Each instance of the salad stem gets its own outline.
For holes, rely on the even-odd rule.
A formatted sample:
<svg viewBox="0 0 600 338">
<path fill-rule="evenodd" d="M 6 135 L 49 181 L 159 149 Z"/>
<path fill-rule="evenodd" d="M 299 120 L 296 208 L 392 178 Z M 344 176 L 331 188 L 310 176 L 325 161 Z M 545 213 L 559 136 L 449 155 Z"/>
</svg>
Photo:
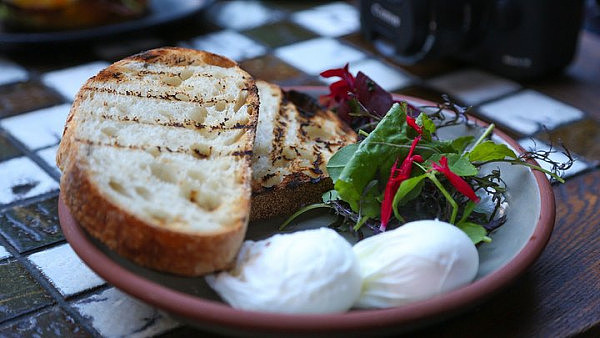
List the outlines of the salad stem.
<svg viewBox="0 0 600 338">
<path fill-rule="evenodd" d="M 360 228 L 369 218 L 368 216 L 362 216 L 357 222 L 353 228 L 354 231 L 358 231 Z"/>
<path fill-rule="evenodd" d="M 311 204 L 306 206 L 302 208 L 297 211 L 286 220 L 279 228 L 280 232 L 282 230 L 288 225 L 296 218 L 300 215 L 308 211 L 319 208 L 331 208 L 331 206 L 325 203 L 314 203 L 316 204 Z"/>
<path fill-rule="evenodd" d="M 393 204 L 393 209 L 392 209 L 396 218 L 403 224 L 404 223 L 406 223 L 406 220 L 400 215 L 397 204 Z"/>
<path fill-rule="evenodd" d="M 537 165 L 532 164 L 524 161 L 514 160 L 509 160 L 503 159 L 505 160 L 497 160 L 482 162 L 481 162 L 476 165 L 483 165 L 489 163 L 493 163 L 502 162 L 509 163 L 513 165 L 522 165 L 534 170 L 542 172 L 550 176 L 555 179 L 559 182 L 561 183 L 565 183 L 564 179 L 555 173 L 549 170 L 543 168 Z"/>
<path fill-rule="evenodd" d="M 565 183 L 564 179 L 562 178 L 558 175 L 537 165 L 531 164 L 527 162 L 512 160 L 510 161 L 506 161 L 514 165 L 523 165 L 530 168 L 544 173 L 549 175 L 561 183 Z"/>
<path fill-rule="evenodd" d="M 431 173 L 427 173 L 427 177 L 431 180 L 442 193 L 452 207 L 452 212 L 450 220 L 450 222 L 448 223 L 455 224 L 456 219 L 458 211 L 458 205 L 456 202 L 449 193 L 443 186 L 439 181 L 434 174 L 430 172 Z"/>
<path fill-rule="evenodd" d="M 461 224 L 467 221 L 467 219 L 470 215 L 474 209 L 476 205 L 476 203 L 470 200 L 469 200 L 466 205 L 462 216 L 458 223 L 459 224 Z"/>
<path fill-rule="evenodd" d="M 495 127 L 495 124 L 491 123 L 485 130 L 482 134 L 472 146 L 469 150 L 470 151 L 471 151 L 478 145 L 484 141 L 492 132 Z M 462 154 L 467 153 L 466 148 L 465 150 Z"/>
</svg>

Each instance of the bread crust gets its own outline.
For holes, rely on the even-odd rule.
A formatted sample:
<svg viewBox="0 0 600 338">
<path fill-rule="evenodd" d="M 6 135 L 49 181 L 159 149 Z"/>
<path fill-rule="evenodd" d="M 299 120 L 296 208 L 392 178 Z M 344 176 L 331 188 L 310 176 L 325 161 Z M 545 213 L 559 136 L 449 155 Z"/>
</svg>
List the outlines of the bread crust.
<svg viewBox="0 0 600 338">
<path fill-rule="evenodd" d="M 312 203 L 319 202 L 323 193 L 333 188 L 332 180 L 328 177 L 323 177 L 317 180 L 311 178 L 301 173 L 294 175 L 290 175 L 286 177 L 285 181 L 269 190 L 262 190 L 261 192 L 252 194 L 252 202 L 250 216 L 250 221 L 262 220 L 278 216 L 285 216 L 290 215 L 302 207 Z"/>
<path fill-rule="evenodd" d="M 232 216 L 221 230 L 209 232 L 170 230 L 136 217 L 103 193 L 90 177 L 90 169 L 86 159 L 86 152 L 93 151 L 94 145 L 83 143 L 75 138 L 75 131 L 78 126 L 73 118 L 85 97 L 84 92 L 95 82 L 119 81 L 120 65 L 131 60 L 140 60 L 153 63 L 159 62 L 168 65 L 208 64 L 228 68 L 238 66 L 234 61 L 211 53 L 180 48 L 162 48 L 138 54 L 119 61 L 103 70 L 96 76 L 87 81 L 78 94 L 67 119 L 61 142 L 57 154 L 57 164 L 63 172 L 60 184 L 60 196 L 78 224 L 94 237 L 122 256 L 140 265 L 161 271 L 187 276 L 196 276 L 229 268 L 233 261 L 244 239 L 249 216 L 251 189 L 250 185 L 251 175 L 250 163 L 258 114 L 258 95 L 254 80 L 240 68 L 236 69 L 243 76 L 248 92 L 247 100 L 249 121 L 245 127 L 244 144 L 237 156 L 242 163 L 234 179 L 243 185 L 243 192 L 236 204 L 228 206 Z"/>
<path fill-rule="evenodd" d="M 73 161 L 70 167 L 66 169 L 61 179 L 60 195 L 76 221 L 91 235 L 122 256 L 127 258 L 140 265 L 158 270 L 186 276 L 195 276 L 218 270 L 226 269 L 230 267 L 237 253 L 245 235 L 248 220 L 247 216 L 234 220 L 234 226 L 218 233 L 204 233 L 200 234 L 179 232 L 157 227 L 136 217 L 106 198 L 89 179 L 86 170 Z M 237 205 L 238 209 L 247 210 L 249 206 L 249 199 L 244 199 Z M 246 211 L 240 214 L 246 215 Z"/>
</svg>

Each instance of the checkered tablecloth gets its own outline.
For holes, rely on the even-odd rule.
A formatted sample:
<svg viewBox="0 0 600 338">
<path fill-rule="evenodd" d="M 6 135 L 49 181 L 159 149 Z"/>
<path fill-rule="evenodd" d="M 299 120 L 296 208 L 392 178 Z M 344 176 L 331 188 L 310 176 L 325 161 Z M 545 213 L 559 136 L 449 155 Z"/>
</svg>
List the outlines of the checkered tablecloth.
<svg viewBox="0 0 600 338">
<path fill-rule="evenodd" d="M 398 67 L 360 36 L 359 11 L 350 3 L 229 1 L 215 3 L 196 19 L 186 21 L 185 25 L 129 36 L 121 40 L 105 41 L 68 50 L 47 51 L 39 56 L 22 51 L 0 54 L 0 336 L 124 336 L 179 335 L 190 330 L 159 311 L 124 294 L 101 279 L 83 264 L 64 239 L 57 219 L 57 201 L 60 173 L 55 164 L 55 155 L 69 108 L 76 93 L 85 80 L 114 61 L 142 50 L 168 45 L 184 46 L 219 53 L 236 60 L 255 77 L 284 85 L 327 85 L 327 81 L 317 76 L 321 71 L 350 63 L 351 72 L 363 71 L 387 90 L 439 101 L 441 93 L 446 93 L 459 103 L 474 106 L 474 115 L 496 123 L 526 147 L 547 148 L 552 138 L 562 137 L 578 160 L 566 175 L 575 175 L 595 166 L 599 153 L 598 146 L 581 139 L 593 124 L 598 131 L 597 123 L 586 112 L 558 100 L 534 85 L 522 84 L 467 65 L 451 62 L 412 67 Z"/>
</svg>

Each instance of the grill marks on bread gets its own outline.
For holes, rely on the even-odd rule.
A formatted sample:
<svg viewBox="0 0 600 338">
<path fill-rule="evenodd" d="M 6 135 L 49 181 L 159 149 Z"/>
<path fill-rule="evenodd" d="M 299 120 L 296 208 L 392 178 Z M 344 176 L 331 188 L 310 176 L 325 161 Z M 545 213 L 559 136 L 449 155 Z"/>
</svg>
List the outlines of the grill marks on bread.
<svg viewBox="0 0 600 338">
<path fill-rule="evenodd" d="M 83 101 L 80 105 L 80 122 L 89 129 L 84 132 L 87 138 L 78 138 L 78 141 L 99 146 L 138 149 L 155 153 L 163 151 L 185 153 L 198 158 L 208 158 L 218 156 L 246 156 L 251 153 L 251 145 L 238 143 L 239 139 L 248 131 L 256 127 L 251 121 L 247 111 L 251 108 L 245 104 L 251 89 L 248 84 L 236 84 L 233 92 L 229 88 L 233 80 L 230 75 L 218 77 L 219 70 L 203 70 L 194 72 L 188 68 L 178 69 L 174 72 L 143 70 L 149 67 L 144 63 L 127 63 L 123 66 L 116 66 L 115 69 L 128 69 L 127 72 L 104 70 L 84 87 L 82 91 Z M 183 91 L 173 91 L 172 87 L 183 87 L 184 83 L 201 77 L 208 88 L 205 92 L 194 90 L 194 83 L 186 84 Z M 217 151 L 213 151 L 211 144 L 217 142 L 223 146 Z M 182 143 L 175 147 L 165 147 L 160 145 L 164 142 L 171 144 Z M 141 128 L 147 131 L 148 137 L 135 132 Z M 182 129 L 175 137 L 172 131 L 173 127 Z M 203 138 L 203 142 L 197 142 L 198 134 Z M 95 129 L 96 125 L 103 125 L 101 129 Z M 139 83 L 147 84 L 141 89 Z"/>
<path fill-rule="evenodd" d="M 210 53 L 180 48 L 163 48 L 146 52 L 118 61 L 87 81 L 78 94 L 70 112 L 57 156 L 57 163 L 63 172 L 61 179 L 61 197 L 78 223 L 92 235 L 120 254 L 142 265 L 163 271 L 192 276 L 227 268 L 233 260 L 243 240 L 249 216 L 251 189 L 251 172 L 250 165 L 258 113 L 257 89 L 252 78 L 231 60 Z"/>
<path fill-rule="evenodd" d="M 202 54 L 201 60 L 183 55 L 174 55 L 160 51 L 150 51 L 120 61 L 103 70 L 84 85 L 79 94 L 78 113 L 73 122 L 79 126 L 73 138 L 75 142 L 86 145 L 90 148 L 116 148 L 151 154 L 156 159 L 165 154 L 176 154 L 189 156 L 193 160 L 208 160 L 227 157 L 249 159 L 252 154 L 252 132 L 256 126 L 257 101 L 248 98 L 256 95 L 256 88 L 250 76 L 227 71 L 234 65 L 227 59 L 216 56 L 204 57 L 207 53 Z M 193 193 L 189 200 L 194 202 L 199 199 Z M 202 88 L 197 88 L 199 78 Z"/>
<path fill-rule="evenodd" d="M 326 173 L 326 164 L 328 160 L 337 150 L 346 145 L 356 141 L 356 134 L 341 122 L 333 112 L 323 110 L 314 105 L 315 109 L 309 112 L 302 110 L 291 100 L 287 93 L 283 91 L 277 86 L 261 81 L 257 81 L 261 103 L 253 163 L 253 193 L 257 194 L 275 189 L 284 189 L 288 187 L 294 187 L 307 182 L 315 182 L 328 177 Z M 293 93 L 292 99 L 297 100 L 299 93 Z M 268 127 L 271 127 L 270 135 Z"/>
<path fill-rule="evenodd" d="M 169 51 L 174 50 L 184 50 L 181 48 L 162 48 L 142 52 L 138 54 L 129 57 L 128 59 L 140 61 L 153 64 L 163 64 L 166 66 L 176 66 L 209 65 L 217 66 L 221 68 L 229 68 L 237 66 L 235 62 L 225 57 L 216 54 L 205 52 L 201 54 L 191 55 L 193 54 L 175 54 Z"/>
</svg>

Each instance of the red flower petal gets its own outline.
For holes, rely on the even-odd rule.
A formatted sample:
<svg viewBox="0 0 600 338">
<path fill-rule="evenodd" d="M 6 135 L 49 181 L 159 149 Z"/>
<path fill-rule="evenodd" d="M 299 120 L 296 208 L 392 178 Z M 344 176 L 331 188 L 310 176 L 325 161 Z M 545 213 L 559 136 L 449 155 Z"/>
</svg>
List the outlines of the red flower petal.
<svg viewBox="0 0 600 338">
<path fill-rule="evenodd" d="M 399 181 L 395 174 L 399 171 L 398 164 L 398 160 L 397 158 L 394 164 L 391 168 L 390 176 L 386 185 L 386 188 L 384 192 L 384 198 L 382 202 L 380 214 L 381 221 L 380 226 L 380 230 L 385 231 L 386 228 L 392 213 L 392 206 L 393 198 L 401 183 L 401 179 Z"/>
<path fill-rule="evenodd" d="M 418 155 L 412 155 L 417 144 L 422 137 L 418 136 L 412 142 L 409 152 L 399 167 L 398 166 L 398 158 L 395 162 L 391 169 L 389 178 L 384 193 L 380 214 L 381 221 L 380 226 L 380 231 L 385 231 L 388 223 L 391 216 L 393 199 L 402 182 L 410 177 L 412 169 L 413 162 L 422 162 L 423 160 L 422 156 Z"/>
<path fill-rule="evenodd" d="M 424 160 L 422 156 L 420 155 L 415 155 L 412 157 L 412 161 L 415 162 L 422 163 Z"/>
<path fill-rule="evenodd" d="M 354 86 L 354 78 L 348 69 L 349 65 L 347 64 L 342 68 L 326 70 L 319 75 L 327 78 L 334 77 L 340 77 L 341 79 L 329 85 L 330 93 L 319 98 L 320 103 L 330 108 L 337 104 L 344 105 L 347 101 L 351 99 L 355 91 Z"/>
<path fill-rule="evenodd" d="M 438 165 L 436 162 L 432 163 L 432 168 L 437 171 L 443 174 L 448 180 L 455 188 L 456 190 L 476 203 L 480 201 L 480 199 L 475 193 L 471 187 L 466 181 L 456 174 L 449 169 L 447 157 L 443 156 L 440 160 Z"/>
<path fill-rule="evenodd" d="M 333 77 L 335 76 L 339 77 L 343 77 L 344 75 L 343 69 L 339 68 L 341 69 L 331 69 L 324 71 L 320 73 L 320 76 L 327 78 Z"/>
<path fill-rule="evenodd" d="M 408 115 L 406 117 L 406 121 L 408 125 L 414 129 L 419 135 L 422 135 L 423 132 L 421 127 L 416 123 L 416 119 Z"/>
<path fill-rule="evenodd" d="M 343 81 L 346 81 L 352 88 L 354 84 L 354 77 L 349 71 L 349 65 L 348 63 L 342 68 L 332 69 L 326 70 L 320 73 L 320 76 L 327 78 L 334 77 L 339 77 L 343 79 Z"/>
<path fill-rule="evenodd" d="M 331 84 L 329 87 L 330 89 L 330 96 L 332 97 L 338 102 L 345 100 L 349 98 L 349 93 L 352 92 L 352 89 L 345 81 L 341 80 Z"/>
</svg>

